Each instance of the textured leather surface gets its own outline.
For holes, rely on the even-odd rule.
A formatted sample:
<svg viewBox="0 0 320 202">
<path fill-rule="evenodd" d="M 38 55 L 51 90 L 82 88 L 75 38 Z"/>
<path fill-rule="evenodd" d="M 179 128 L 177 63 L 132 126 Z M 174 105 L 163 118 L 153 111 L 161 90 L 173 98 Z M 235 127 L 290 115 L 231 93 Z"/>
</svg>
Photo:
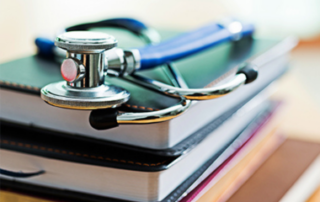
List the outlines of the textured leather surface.
<svg viewBox="0 0 320 202">
<path fill-rule="evenodd" d="M 185 79 L 190 88 L 199 88 L 205 86 L 236 67 L 241 63 L 253 56 L 263 52 L 276 44 L 279 41 L 265 40 L 254 40 L 247 38 L 235 43 L 224 43 L 215 47 L 181 60 L 172 63 L 177 68 Z M 44 58 L 37 56 L 31 56 L 8 62 L 0 65 L 0 86 L 38 95 L 41 88 L 50 83 L 62 80 L 60 73 L 60 63 L 51 58 Z M 131 97 L 128 103 L 124 104 L 122 108 L 127 111 L 149 111 L 166 108 L 178 102 L 175 98 L 168 97 L 158 93 L 117 78 L 106 78 L 106 82 L 122 86 L 131 92 Z M 124 41 L 119 46 L 126 47 L 138 47 L 144 45 L 139 38 L 124 32 L 112 30 L 109 29 L 108 32 L 114 32 L 115 37 L 120 41 Z M 151 70 L 147 70 L 137 73 L 167 83 L 169 82 L 161 68 L 156 68 Z M 177 34 L 176 32 L 170 32 L 162 31 L 163 38 L 168 38 Z"/>
<path fill-rule="evenodd" d="M 141 151 L 135 151 L 129 147 L 125 148 L 110 144 L 106 144 L 102 141 L 88 139 L 75 136 L 65 135 L 59 133 L 55 133 L 26 126 L 19 126 L 1 121 L 1 148 L 49 158 L 94 165 L 104 166 L 134 170 L 149 171 L 156 171 L 166 169 L 176 157 L 168 157 L 150 154 L 151 153 L 145 153 Z"/>
</svg>

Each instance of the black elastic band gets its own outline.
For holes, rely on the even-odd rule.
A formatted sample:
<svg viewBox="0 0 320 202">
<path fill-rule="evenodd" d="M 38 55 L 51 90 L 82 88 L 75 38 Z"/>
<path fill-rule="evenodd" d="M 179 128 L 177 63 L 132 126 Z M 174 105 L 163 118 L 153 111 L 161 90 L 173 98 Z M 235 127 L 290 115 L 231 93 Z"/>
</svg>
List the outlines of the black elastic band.
<svg viewBox="0 0 320 202">
<path fill-rule="evenodd" d="M 0 174 L 3 175 L 4 175 L 12 177 L 21 178 L 25 178 L 39 175 L 44 173 L 46 172 L 42 170 L 40 171 L 30 173 L 16 172 L 10 171 L 3 169 L 0 168 Z"/>
</svg>

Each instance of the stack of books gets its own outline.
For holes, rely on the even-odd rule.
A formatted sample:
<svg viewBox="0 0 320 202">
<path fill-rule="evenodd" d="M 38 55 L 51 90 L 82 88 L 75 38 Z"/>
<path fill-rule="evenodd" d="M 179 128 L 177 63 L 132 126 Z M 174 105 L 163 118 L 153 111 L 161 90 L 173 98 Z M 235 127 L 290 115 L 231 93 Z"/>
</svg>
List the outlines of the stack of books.
<svg viewBox="0 0 320 202">
<path fill-rule="evenodd" d="M 233 43 L 226 43 L 173 63 L 181 73 L 190 87 L 204 87 L 220 78 L 229 70 L 246 61 L 254 61 L 259 66 L 259 76 L 256 81 L 240 88 L 226 96 L 212 100 L 198 102 L 192 105 L 190 109 L 175 119 L 161 123 L 136 125 L 124 125 L 108 130 L 96 130 L 89 125 L 90 111 L 67 110 L 49 106 L 40 99 L 39 90 L 46 84 L 60 80 L 59 64 L 51 59 L 32 56 L 1 64 L 0 72 L 1 132 L 1 157 L 0 161 L 1 175 L 2 200 L 10 196 L 5 194 L 9 190 L 52 200 L 67 201 L 140 201 L 144 202 L 165 201 L 259 201 L 263 196 L 266 201 L 279 200 L 290 187 L 316 158 L 316 154 L 320 153 L 318 146 L 286 139 L 282 135 L 277 133 L 277 127 L 281 122 L 281 111 L 283 103 L 269 100 L 274 88 L 274 83 L 288 68 L 288 53 L 296 45 L 293 39 L 277 40 L 255 39 L 249 38 Z M 122 110 L 149 111 L 165 108 L 175 103 L 176 99 L 160 95 L 150 90 L 112 78 L 111 82 L 123 85 L 133 94 L 131 99 Z M 275 195 L 265 196 L 259 192 L 265 184 L 271 189 L 278 183 L 276 179 L 286 174 L 285 169 L 298 164 L 302 166 L 296 166 L 291 173 L 293 178 L 287 177 L 282 190 L 274 190 Z M 166 82 L 160 67 L 141 74 Z M 281 172 L 277 170 L 279 155 L 283 158 L 292 159 L 292 164 L 283 164 Z M 175 33 L 163 31 L 164 38 L 171 36 Z M 302 154 L 297 152 L 296 148 L 307 150 Z M 129 102 L 144 103 L 137 105 Z M 252 190 L 257 190 L 253 197 Z M 281 156 L 282 152 L 289 156 Z M 135 46 L 129 43 L 128 47 Z"/>
</svg>

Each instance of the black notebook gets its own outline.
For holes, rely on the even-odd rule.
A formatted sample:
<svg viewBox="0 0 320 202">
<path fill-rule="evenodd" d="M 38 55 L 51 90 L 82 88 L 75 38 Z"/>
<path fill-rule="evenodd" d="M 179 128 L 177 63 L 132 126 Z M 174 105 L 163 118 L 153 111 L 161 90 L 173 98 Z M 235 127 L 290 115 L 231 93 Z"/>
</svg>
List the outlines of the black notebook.
<svg viewBox="0 0 320 202">
<path fill-rule="evenodd" d="M 60 63 L 52 59 L 32 56 L 1 64 L 0 73 L 1 112 L 0 116 L 1 120 L 22 124 L 42 129 L 63 133 L 67 135 L 74 135 L 92 138 L 154 150 L 161 150 L 162 154 L 173 155 L 178 155 L 191 145 L 190 138 L 201 128 L 214 120 L 223 121 L 236 110 L 283 73 L 287 64 L 287 54 L 295 44 L 295 40 L 268 40 L 246 38 L 234 43 L 225 43 L 171 64 L 178 69 L 190 88 L 202 88 L 236 70 L 239 64 L 256 57 L 258 62 L 264 65 L 260 66 L 258 79 L 253 83 L 246 85 L 227 95 L 218 99 L 198 102 L 180 116 L 170 121 L 154 124 L 132 125 L 123 125 L 107 130 L 96 130 L 89 125 L 89 118 L 91 111 L 87 111 L 63 109 L 51 106 L 41 100 L 39 91 L 45 84 L 62 80 L 59 67 Z M 131 92 L 131 97 L 128 103 L 124 104 L 120 109 L 126 111 L 151 111 L 165 108 L 175 104 L 180 100 L 166 96 L 117 78 L 107 78 L 106 82 L 122 86 Z M 169 83 L 161 67 L 152 70 L 144 71 L 139 74 L 164 82 Z M 136 37 L 131 40 L 125 39 L 128 43 L 122 46 L 130 47 L 136 45 Z M 160 32 L 167 37 L 174 36 L 173 32 Z M 117 38 L 129 37 L 127 35 L 123 36 L 118 32 Z"/>
</svg>

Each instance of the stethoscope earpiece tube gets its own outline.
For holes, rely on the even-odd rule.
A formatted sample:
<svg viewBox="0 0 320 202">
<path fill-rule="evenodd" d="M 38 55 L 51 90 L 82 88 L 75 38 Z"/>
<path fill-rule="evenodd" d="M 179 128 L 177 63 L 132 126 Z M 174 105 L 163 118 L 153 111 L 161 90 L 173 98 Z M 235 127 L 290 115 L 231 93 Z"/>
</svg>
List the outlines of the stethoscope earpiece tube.
<svg viewBox="0 0 320 202">
<path fill-rule="evenodd" d="M 38 49 L 38 54 L 43 56 L 52 57 L 54 56 L 54 47 L 55 49 L 54 41 L 51 40 L 47 38 L 41 37 L 39 37 L 35 39 L 35 43 Z"/>
<path fill-rule="evenodd" d="M 258 73 L 257 68 L 253 65 L 249 63 L 246 63 L 244 64 L 239 67 L 239 72 L 238 70 L 237 74 L 243 73 L 246 77 L 245 85 L 246 84 L 253 82 L 258 77 Z"/>
<path fill-rule="evenodd" d="M 93 110 L 90 114 L 89 118 L 89 122 L 92 127 L 98 130 L 103 130 L 113 128 L 118 126 L 119 125 L 117 121 L 118 111 L 118 110 L 113 108 L 109 108 L 107 109 Z"/>
</svg>

